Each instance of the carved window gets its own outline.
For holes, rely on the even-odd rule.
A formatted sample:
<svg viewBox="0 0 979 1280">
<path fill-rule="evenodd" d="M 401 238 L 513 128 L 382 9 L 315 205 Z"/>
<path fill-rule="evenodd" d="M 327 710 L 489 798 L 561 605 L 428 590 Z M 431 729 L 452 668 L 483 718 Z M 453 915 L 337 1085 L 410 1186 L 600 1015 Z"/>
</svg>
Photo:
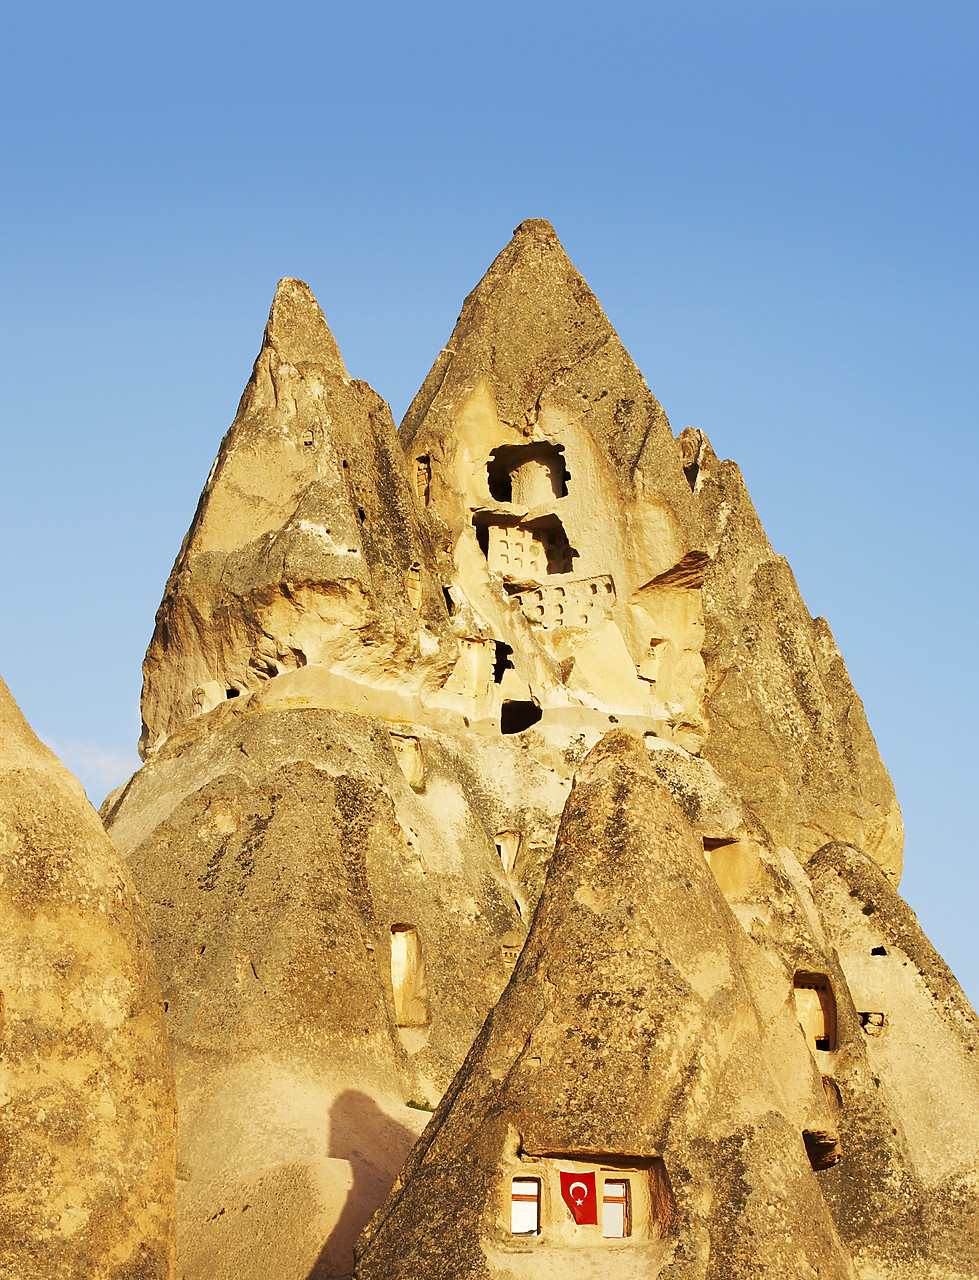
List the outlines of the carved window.
<svg viewBox="0 0 979 1280">
<path fill-rule="evenodd" d="M 830 1051 L 836 1049 L 836 1002 L 829 979 L 825 975 L 801 972 L 795 975 L 794 992 L 797 1015 L 811 1049 L 822 1051 Z"/>
<path fill-rule="evenodd" d="M 413 789 L 421 791 L 425 782 L 425 762 L 420 742 L 415 736 L 390 733 L 390 739 L 396 760 L 405 778 Z"/>
<path fill-rule="evenodd" d="M 424 504 L 428 505 L 430 498 L 431 474 L 431 465 L 429 456 L 421 456 L 416 459 L 416 494 Z"/>
<path fill-rule="evenodd" d="M 420 564 L 413 564 L 407 569 L 405 579 L 407 595 L 413 609 L 418 610 L 421 604 L 422 594 Z"/>
<path fill-rule="evenodd" d="M 429 1009 L 428 992 L 420 939 L 416 928 L 406 924 L 395 924 L 391 930 L 391 973 L 396 1025 L 403 1027 L 424 1026 L 429 1023 Z"/>
<path fill-rule="evenodd" d="M 602 1233 L 604 1238 L 623 1238 L 631 1235 L 630 1183 L 628 1179 L 615 1180 L 605 1179 L 603 1190 L 602 1215 Z"/>
<path fill-rule="evenodd" d="M 510 1231 L 512 1235 L 532 1236 L 540 1234 L 540 1211 L 541 1185 L 539 1179 L 521 1177 L 512 1179 L 511 1200 L 511 1220 Z"/>
<path fill-rule="evenodd" d="M 531 508 L 549 504 L 567 494 L 569 475 L 563 456 L 563 446 L 541 441 L 526 445 L 500 446 L 492 450 L 487 466 L 487 478 L 490 494 L 497 502 L 518 504 Z"/>
<path fill-rule="evenodd" d="M 542 710 L 536 703 L 530 700 L 504 700 L 501 709 L 501 733 L 506 734 L 521 733 L 542 719 Z"/>
</svg>

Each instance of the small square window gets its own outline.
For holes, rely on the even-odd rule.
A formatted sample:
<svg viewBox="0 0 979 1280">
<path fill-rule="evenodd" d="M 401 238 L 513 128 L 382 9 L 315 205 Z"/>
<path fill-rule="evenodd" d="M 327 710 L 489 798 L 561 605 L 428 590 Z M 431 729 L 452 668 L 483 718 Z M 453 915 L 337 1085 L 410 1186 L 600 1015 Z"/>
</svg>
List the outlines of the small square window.
<svg viewBox="0 0 979 1280">
<path fill-rule="evenodd" d="M 513 1178 L 511 1197 L 511 1220 L 510 1231 L 512 1235 L 533 1236 L 540 1234 L 540 1180 L 531 1178 Z"/>
</svg>

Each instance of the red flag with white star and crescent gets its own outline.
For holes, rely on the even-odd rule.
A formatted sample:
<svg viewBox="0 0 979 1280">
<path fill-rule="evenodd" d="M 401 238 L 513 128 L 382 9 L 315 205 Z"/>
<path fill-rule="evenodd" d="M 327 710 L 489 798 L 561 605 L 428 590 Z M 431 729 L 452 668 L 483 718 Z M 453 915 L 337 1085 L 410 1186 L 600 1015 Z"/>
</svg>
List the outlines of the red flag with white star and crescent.
<svg viewBox="0 0 979 1280">
<path fill-rule="evenodd" d="M 582 1173 L 560 1171 L 562 1197 L 570 1210 L 577 1225 L 597 1225 L 597 1204 L 596 1175 L 594 1171 Z"/>
</svg>

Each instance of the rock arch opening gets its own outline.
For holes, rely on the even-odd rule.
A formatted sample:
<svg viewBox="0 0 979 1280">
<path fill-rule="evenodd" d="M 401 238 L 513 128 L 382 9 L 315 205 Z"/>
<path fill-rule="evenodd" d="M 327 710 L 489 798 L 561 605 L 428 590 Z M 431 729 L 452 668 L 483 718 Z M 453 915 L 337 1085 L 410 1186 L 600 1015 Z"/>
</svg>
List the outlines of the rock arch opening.
<svg viewBox="0 0 979 1280">
<path fill-rule="evenodd" d="M 490 494 L 497 502 L 518 504 L 531 509 L 548 504 L 567 495 L 570 476 L 563 454 L 563 446 L 544 442 L 535 442 L 524 445 L 504 445 L 492 450 L 487 465 L 487 477 Z"/>
<path fill-rule="evenodd" d="M 520 700 L 508 700 L 503 702 L 501 712 L 501 733 L 506 734 L 512 734 L 524 731 L 542 719 L 542 710 L 534 701 Z"/>
</svg>

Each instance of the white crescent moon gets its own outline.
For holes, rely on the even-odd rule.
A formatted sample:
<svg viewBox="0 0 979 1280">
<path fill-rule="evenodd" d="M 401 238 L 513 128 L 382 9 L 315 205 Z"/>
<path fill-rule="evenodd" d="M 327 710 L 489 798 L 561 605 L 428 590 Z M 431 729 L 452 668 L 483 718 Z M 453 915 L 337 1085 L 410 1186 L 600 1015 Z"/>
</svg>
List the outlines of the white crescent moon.
<svg viewBox="0 0 979 1280">
<path fill-rule="evenodd" d="M 576 1188 L 581 1187 L 586 1196 L 587 1196 L 589 1190 L 587 1185 L 579 1181 L 571 1184 L 569 1188 L 569 1193 L 572 1195 Z"/>
</svg>

